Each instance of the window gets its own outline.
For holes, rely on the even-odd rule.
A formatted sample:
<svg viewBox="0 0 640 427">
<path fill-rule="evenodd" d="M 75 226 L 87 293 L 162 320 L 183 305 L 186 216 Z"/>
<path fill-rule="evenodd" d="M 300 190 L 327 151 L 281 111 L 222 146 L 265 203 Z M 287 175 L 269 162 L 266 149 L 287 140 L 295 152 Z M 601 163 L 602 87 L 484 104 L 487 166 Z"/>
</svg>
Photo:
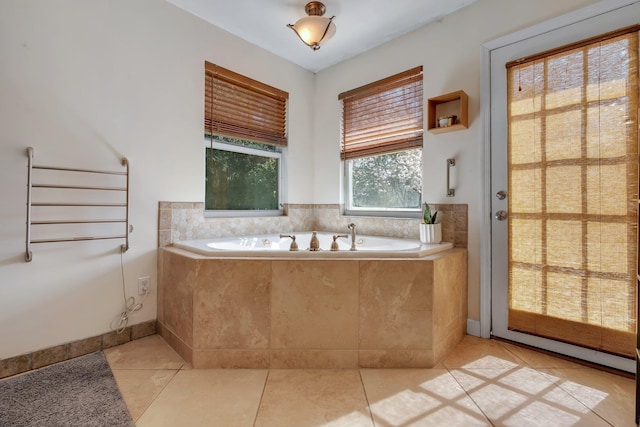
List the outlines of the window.
<svg viewBox="0 0 640 427">
<path fill-rule="evenodd" d="M 214 139 L 212 146 L 210 140 L 205 139 L 206 165 L 206 184 L 205 209 L 212 211 L 279 211 L 282 178 L 282 153 L 279 147 L 226 138 Z"/>
<path fill-rule="evenodd" d="M 221 214 L 279 214 L 282 200 L 283 155 L 287 145 L 286 124 L 286 110 L 288 93 L 243 76 L 213 64 L 205 62 L 205 115 L 204 119 L 206 183 L 205 188 L 205 211 Z"/>
<path fill-rule="evenodd" d="M 345 163 L 345 201 L 347 213 L 407 213 L 420 211 L 422 182 L 423 101 L 422 80 L 422 67 L 417 67 L 339 95 L 343 109 L 341 158 Z"/>
</svg>

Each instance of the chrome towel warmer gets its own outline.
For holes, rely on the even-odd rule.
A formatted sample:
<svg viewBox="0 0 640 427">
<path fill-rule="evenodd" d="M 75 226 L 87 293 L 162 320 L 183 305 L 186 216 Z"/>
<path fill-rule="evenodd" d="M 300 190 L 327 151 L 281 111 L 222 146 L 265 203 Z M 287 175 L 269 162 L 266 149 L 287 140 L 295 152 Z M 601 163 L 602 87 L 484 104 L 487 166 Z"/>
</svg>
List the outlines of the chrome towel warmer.
<svg viewBox="0 0 640 427">
<path fill-rule="evenodd" d="M 129 223 L 129 163 L 126 157 L 122 157 L 121 162 L 125 169 L 124 171 L 110 171 L 74 168 L 33 165 L 34 150 L 31 146 L 26 149 L 28 161 L 27 186 L 26 240 L 26 262 L 32 261 L 31 245 L 41 243 L 64 242 L 93 240 L 124 239 L 125 243 L 120 246 L 121 252 L 126 252 L 129 248 L 129 233 L 133 231 L 133 227 Z M 58 238 L 50 238 L 33 240 L 31 237 L 32 225 L 84 224 L 97 224 L 100 223 L 124 223 L 124 233 L 115 235 L 87 236 L 74 236 Z M 124 187 L 76 185 L 62 185 L 38 183 L 32 183 L 33 170 L 44 170 L 68 172 L 74 173 L 79 172 L 93 174 L 119 175 L 126 177 L 126 183 Z M 32 221 L 31 210 L 32 206 L 49 207 L 116 207 L 125 209 L 125 218 L 109 219 L 76 219 L 44 220 Z M 120 192 L 125 192 L 125 201 L 121 203 L 73 202 L 32 202 L 32 188 L 34 188 Z"/>
</svg>

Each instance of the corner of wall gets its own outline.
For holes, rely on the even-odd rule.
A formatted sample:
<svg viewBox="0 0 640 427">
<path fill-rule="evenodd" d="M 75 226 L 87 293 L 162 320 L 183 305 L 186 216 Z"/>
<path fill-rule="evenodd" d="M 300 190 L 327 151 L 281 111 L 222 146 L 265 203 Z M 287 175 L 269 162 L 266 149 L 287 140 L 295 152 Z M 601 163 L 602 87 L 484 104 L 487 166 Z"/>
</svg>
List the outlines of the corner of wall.
<svg viewBox="0 0 640 427">
<path fill-rule="evenodd" d="M 468 317 L 467 322 L 467 334 L 470 335 L 474 336 L 479 337 L 481 336 L 480 329 L 480 321 L 473 319 L 469 319 Z"/>
</svg>

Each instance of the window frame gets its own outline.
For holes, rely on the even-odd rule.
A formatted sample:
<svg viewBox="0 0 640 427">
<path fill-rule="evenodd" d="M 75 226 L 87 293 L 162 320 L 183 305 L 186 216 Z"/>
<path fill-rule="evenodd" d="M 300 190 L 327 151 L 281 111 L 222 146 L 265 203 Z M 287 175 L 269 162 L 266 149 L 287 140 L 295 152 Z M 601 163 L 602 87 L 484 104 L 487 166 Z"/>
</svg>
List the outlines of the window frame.
<svg viewBox="0 0 640 427">
<path fill-rule="evenodd" d="M 284 196 L 283 191 L 284 173 L 285 169 L 284 165 L 286 160 L 286 147 L 280 146 L 275 146 L 277 151 L 267 151 L 225 142 L 221 141 L 214 137 L 213 140 L 209 136 L 205 136 L 204 140 L 205 170 L 206 172 L 207 153 L 207 149 L 212 149 L 270 158 L 274 158 L 278 159 L 278 203 L 279 209 L 275 210 L 262 210 L 258 209 L 244 210 L 207 210 L 205 204 L 204 218 L 211 218 L 254 217 L 266 217 L 283 216 Z M 205 201 L 206 199 L 207 186 L 205 183 Z"/>
</svg>

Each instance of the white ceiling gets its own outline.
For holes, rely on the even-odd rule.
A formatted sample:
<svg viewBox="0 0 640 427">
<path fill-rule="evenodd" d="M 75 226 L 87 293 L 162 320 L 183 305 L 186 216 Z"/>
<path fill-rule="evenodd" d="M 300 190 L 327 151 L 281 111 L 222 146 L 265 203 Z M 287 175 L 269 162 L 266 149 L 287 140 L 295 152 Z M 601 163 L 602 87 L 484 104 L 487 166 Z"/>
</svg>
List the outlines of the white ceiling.
<svg viewBox="0 0 640 427">
<path fill-rule="evenodd" d="M 325 0 L 326 12 L 325 17 L 335 16 L 334 22 L 337 28 L 336 35 L 319 50 L 315 52 L 301 42 L 294 32 L 285 25 L 294 23 L 300 18 L 306 16 L 304 9 L 307 0 L 166 0 L 169 2 L 217 26 L 300 66 L 311 71 L 316 72 L 345 60 L 443 17 L 473 3 L 478 0 Z"/>
</svg>

